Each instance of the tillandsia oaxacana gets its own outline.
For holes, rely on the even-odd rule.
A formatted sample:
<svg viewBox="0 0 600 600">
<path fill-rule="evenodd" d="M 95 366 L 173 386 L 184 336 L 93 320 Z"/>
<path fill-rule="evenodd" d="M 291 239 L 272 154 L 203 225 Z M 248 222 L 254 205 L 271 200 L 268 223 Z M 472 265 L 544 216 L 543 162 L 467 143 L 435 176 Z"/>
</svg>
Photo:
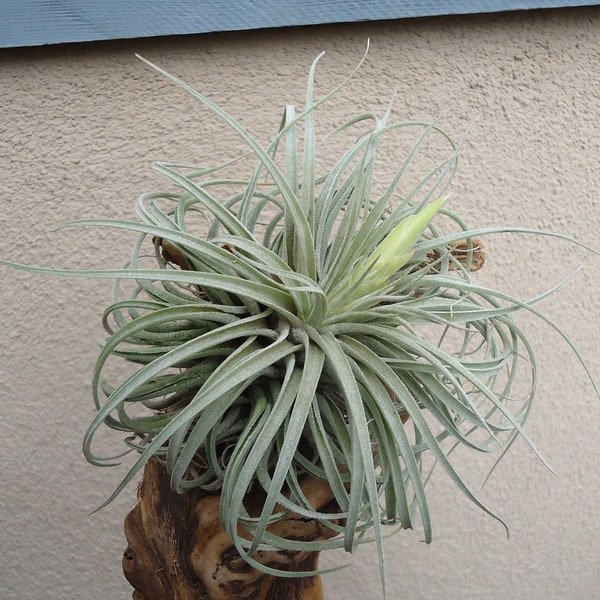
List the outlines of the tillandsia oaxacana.
<svg viewBox="0 0 600 600">
<path fill-rule="evenodd" d="M 152 64 L 235 130 L 247 144 L 250 153 L 221 165 L 200 167 L 158 162 L 155 169 L 169 179 L 175 191 L 142 194 L 137 204 L 138 221 L 86 220 L 64 225 L 120 228 L 138 235 L 129 260 L 122 269 L 78 271 L 52 270 L 9 264 L 38 272 L 115 279 L 112 302 L 102 317 L 108 336 L 100 352 L 93 377 L 93 397 L 98 411 L 84 438 L 83 451 L 93 465 L 114 465 L 123 452 L 103 457 L 92 448 L 95 434 L 103 424 L 128 433 L 126 451 L 137 450 L 137 459 L 106 505 L 154 458 L 164 461 L 178 493 L 197 486 L 221 492 L 221 521 L 243 559 L 260 569 L 267 569 L 252 557 L 261 549 L 314 550 L 342 547 L 351 552 L 357 544 L 374 540 L 378 546 L 385 590 L 383 547 L 384 523 L 411 529 L 419 519 L 427 542 L 431 542 L 432 529 L 425 487 L 431 465 L 423 459 L 430 455 L 472 503 L 499 519 L 462 480 L 448 455 L 456 443 L 484 453 L 501 446 L 501 458 L 518 436 L 540 455 L 523 427 L 533 400 L 537 383 L 535 352 L 512 316 L 519 310 L 529 311 L 549 322 L 580 357 L 569 338 L 531 303 L 476 284 L 470 274 L 482 256 L 478 236 L 509 231 L 564 236 L 516 228 L 470 229 L 447 206 L 447 189 L 456 167 L 460 146 L 435 123 L 391 120 L 391 108 L 380 118 L 368 113 L 354 117 L 317 144 L 316 110 L 347 83 L 356 72 L 317 101 L 313 92 L 318 56 L 309 72 L 305 105 L 300 114 L 286 105 L 280 128 L 266 149 L 240 124 L 201 93 Z M 290 511 L 319 521 L 339 534 L 327 541 L 288 540 L 271 533 L 267 527 Z M 381 139 L 416 132 L 416 141 L 386 186 L 375 185 L 374 172 Z M 317 512 L 304 496 L 300 482 L 306 474 L 327 481 L 335 499 L 335 512 Z M 333 165 L 323 171 L 319 161 L 321 146 L 337 134 L 367 125 L 369 129 L 343 150 Z M 419 165 L 418 154 L 431 138 L 441 139 L 449 150 L 445 158 L 415 179 L 407 176 Z M 113 356 L 137 365 L 134 373 L 112 384 L 104 369 Z M 254 489 L 265 495 L 260 516 L 250 516 L 245 500 Z M 517 398 L 511 390 L 524 369 L 529 389 Z M 256 162 L 248 178 L 239 177 L 238 166 L 250 156 Z M 433 223 L 442 217 L 455 231 L 442 235 Z M 208 221 L 208 228 L 195 233 L 198 216 Z M 123 298 L 124 281 L 135 283 Z"/>
</svg>

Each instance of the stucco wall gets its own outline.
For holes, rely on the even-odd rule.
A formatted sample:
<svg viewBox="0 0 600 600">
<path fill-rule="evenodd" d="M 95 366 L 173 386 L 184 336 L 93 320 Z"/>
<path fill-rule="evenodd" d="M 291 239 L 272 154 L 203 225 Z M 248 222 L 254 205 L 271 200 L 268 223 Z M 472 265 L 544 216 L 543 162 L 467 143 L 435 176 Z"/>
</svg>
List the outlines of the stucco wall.
<svg viewBox="0 0 600 600">
<path fill-rule="evenodd" d="M 52 233 L 48 228 L 65 221 L 88 216 L 131 217 L 136 196 L 164 184 L 150 168 L 155 159 L 197 163 L 231 155 L 242 144 L 205 110 L 134 58 L 137 51 L 188 81 L 228 109 L 264 141 L 277 128 L 284 102 L 301 103 L 305 76 L 313 56 L 326 49 L 316 82 L 321 93 L 348 73 L 371 37 L 370 56 L 354 82 L 322 113 L 325 126 L 369 108 L 381 113 L 397 85 L 396 114 L 429 120 L 445 112 L 444 126 L 458 137 L 475 120 L 453 188 L 453 207 L 478 226 L 510 224 L 564 232 L 600 247 L 600 129 L 600 12 L 596 9 L 569 10 L 324 27 L 32 49 L 0 52 L 1 257 L 30 263 L 69 267 L 119 265 L 129 246 L 129 237 L 89 230 Z M 80 453 L 80 439 L 93 413 L 88 384 L 102 331 L 99 320 L 109 294 L 109 282 L 57 279 L 0 269 L 0 399 L 2 403 L 0 494 L 0 595 L 6 600 L 126 598 L 131 593 L 120 570 L 123 517 L 134 502 L 135 489 L 130 488 L 108 509 L 89 517 L 125 471 L 88 467 Z M 538 354 L 541 383 L 528 430 L 559 475 L 551 474 L 519 443 L 481 493 L 486 502 L 506 519 L 512 531 L 508 541 L 499 525 L 467 503 L 440 472 L 429 487 L 435 542 L 427 547 L 418 531 L 399 534 L 386 544 L 390 599 L 595 599 L 600 591 L 599 446 L 600 401 L 565 343 L 542 323 L 523 317 L 523 327 L 532 335 Z M 523 236 L 495 236 L 487 241 L 489 260 L 479 279 L 528 299 L 551 287 L 583 263 L 584 270 L 540 306 L 572 336 L 600 378 L 600 286 L 597 275 L 600 259 L 562 242 Z M 353 567 L 325 577 L 329 600 L 379 599 L 378 568 L 373 547 L 363 547 L 354 558 Z M 460 455 L 465 479 L 478 484 L 491 463 L 465 452 Z M 345 555 L 324 556 L 322 566 L 345 563 Z"/>
</svg>

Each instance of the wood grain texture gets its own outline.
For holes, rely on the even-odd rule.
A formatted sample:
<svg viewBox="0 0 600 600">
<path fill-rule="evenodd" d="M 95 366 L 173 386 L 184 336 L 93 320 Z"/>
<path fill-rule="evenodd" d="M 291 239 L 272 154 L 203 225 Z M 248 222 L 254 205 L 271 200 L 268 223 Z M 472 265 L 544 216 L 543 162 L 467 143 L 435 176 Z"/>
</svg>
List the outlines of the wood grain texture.
<svg viewBox="0 0 600 600">
<path fill-rule="evenodd" d="M 150 461 L 146 467 L 138 495 L 140 501 L 125 519 L 125 529 L 128 545 L 123 555 L 123 569 L 125 576 L 134 589 L 132 600 L 323 600 L 323 590 L 320 577 L 281 578 L 265 574 L 242 560 L 219 521 L 220 496 L 193 489 L 180 496 L 170 488 L 168 475 L 164 466 L 156 461 Z M 318 569 L 319 552 L 262 551 L 255 555 L 256 560 L 278 570 L 300 572 Z M 303 540 L 326 539 L 336 534 L 315 521 L 290 514 L 270 527 L 269 531 L 290 539 Z M 329 487 L 323 482 L 310 477 L 301 482 L 304 492 L 311 504 L 321 510 L 332 502 L 333 496 Z M 251 498 L 248 505 L 256 504 L 255 510 L 260 506 L 261 498 Z"/>
</svg>

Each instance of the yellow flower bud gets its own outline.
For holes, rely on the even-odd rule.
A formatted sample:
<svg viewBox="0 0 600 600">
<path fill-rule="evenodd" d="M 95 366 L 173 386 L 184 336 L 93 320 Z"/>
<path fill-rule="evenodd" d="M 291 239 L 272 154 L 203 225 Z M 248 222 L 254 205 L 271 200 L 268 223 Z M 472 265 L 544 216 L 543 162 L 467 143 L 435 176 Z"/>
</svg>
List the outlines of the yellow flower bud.
<svg viewBox="0 0 600 600">
<path fill-rule="evenodd" d="M 446 201 L 448 197 L 442 197 L 432 203 L 416 214 L 408 216 L 399 223 L 384 239 L 375 249 L 363 264 L 362 268 L 358 269 L 354 279 L 365 278 L 359 288 L 364 291 L 372 291 L 385 285 L 391 276 L 408 263 L 414 254 L 416 244 L 419 238 Z"/>
</svg>

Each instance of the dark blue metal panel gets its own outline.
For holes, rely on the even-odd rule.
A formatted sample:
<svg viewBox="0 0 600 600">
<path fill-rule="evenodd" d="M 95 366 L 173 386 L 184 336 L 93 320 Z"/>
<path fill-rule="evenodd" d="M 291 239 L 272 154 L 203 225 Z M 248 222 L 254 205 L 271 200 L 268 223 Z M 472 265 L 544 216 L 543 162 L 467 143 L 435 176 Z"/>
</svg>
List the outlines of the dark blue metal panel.
<svg viewBox="0 0 600 600">
<path fill-rule="evenodd" d="M 600 1 L 578 0 L 250 0 L 0 0 L 0 47 L 29 46 L 60 43 L 146 37 L 332 23 L 337 23 L 421 17 L 440 15 L 494 12 L 513 10 L 599 5 Z"/>
</svg>

